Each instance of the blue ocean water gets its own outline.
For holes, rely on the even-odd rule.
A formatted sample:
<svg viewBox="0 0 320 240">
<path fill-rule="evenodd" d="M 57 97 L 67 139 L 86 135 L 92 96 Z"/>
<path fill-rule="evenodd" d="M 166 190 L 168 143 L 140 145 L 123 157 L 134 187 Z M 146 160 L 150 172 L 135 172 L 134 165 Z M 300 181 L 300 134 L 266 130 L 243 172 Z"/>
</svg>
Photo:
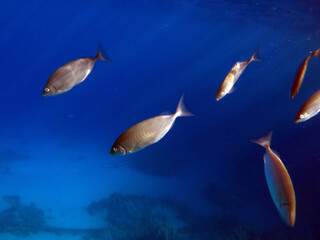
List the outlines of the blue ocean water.
<svg viewBox="0 0 320 240">
<path fill-rule="evenodd" d="M 294 123 L 295 115 L 306 100 L 319 89 L 320 60 L 314 57 L 310 60 L 300 92 L 292 101 L 289 97 L 290 88 L 299 65 L 313 51 L 320 47 L 320 5 L 317 0 L 274 1 L 198 0 L 86 1 L 80 0 L 58 1 L 21 1 L 14 0 L 0 2 L 1 83 L 0 96 L 1 112 L 0 125 L 0 239 L 81 239 L 86 240 L 117 239 L 202 239 L 293 239 L 320 240 L 319 214 L 320 184 L 319 116 L 298 124 Z M 111 146 L 119 135 L 134 124 L 155 116 L 174 112 L 183 93 L 189 106 L 196 116 L 178 118 L 169 133 L 159 142 L 133 154 L 117 157 L 109 155 Z M 265 179 L 263 157 L 265 150 L 249 141 L 265 134 L 273 129 L 271 148 L 279 154 L 291 177 L 296 196 L 296 222 L 294 227 L 289 227 L 283 222 L 272 201 Z M 85 81 L 67 92 L 53 97 L 43 97 L 41 93 L 50 75 L 64 64 L 79 58 L 96 56 L 100 42 L 113 63 L 97 61 L 92 72 Z M 235 85 L 235 91 L 216 102 L 214 94 L 235 62 L 248 60 L 258 45 L 262 62 L 251 62 Z"/>
</svg>

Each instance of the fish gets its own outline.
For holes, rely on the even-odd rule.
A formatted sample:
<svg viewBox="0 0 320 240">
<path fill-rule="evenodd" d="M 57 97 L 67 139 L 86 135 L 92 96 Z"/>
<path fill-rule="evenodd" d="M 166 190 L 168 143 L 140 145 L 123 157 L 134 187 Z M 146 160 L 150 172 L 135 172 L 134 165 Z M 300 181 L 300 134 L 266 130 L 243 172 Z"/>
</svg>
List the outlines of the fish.
<svg viewBox="0 0 320 240">
<path fill-rule="evenodd" d="M 304 78 L 307 68 L 308 63 L 310 59 L 314 56 L 319 59 L 320 55 L 320 48 L 319 48 L 313 52 L 310 53 L 304 60 L 299 67 L 294 79 L 291 89 L 291 93 L 290 97 L 292 100 L 297 93 L 298 93 Z"/>
<path fill-rule="evenodd" d="M 64 65 L 59 68 L 51 75 L 46 84 L 43 90 L 42 95 L 46 97 L 49 96 L 54 96 L 68 91 L 72 89 L 72 88 L 85 80 L 92 70 L 96 61 L 101 60 L 111 63 L 113 62 L 106 56 L 104 57 L 101 52 L 101 48 L 99 47 L 97 55 L 93 58 L 81 58 L 70 62 Z"/>
<path fill-rule="evenodd" d="M 251 141 L 265 148 L 266 152 L 264 156 L 264 168 L 265 176 L 270 193 L 273 201 L 283 221 L 289 226 L 293 227 L 295 223 L 296 213 L 296 202 L 295 193 L 291 179 L 286 168 L 281 160 L 274 151 L 270 148 L 270 144 L 272 135 L 272 131 L 266 135 L 257 139 Z"/>
<path fill-rule="evenodd" d="M 177 117 L 182 117 L 191 116 L 195 115 L 186 107 L 184 94 L 180 100 L 177 108 L 175 113 L 170 115 L 160 115 L 143 121 L 131 127 L 121 134 L 116 140 L 110 150 L 110 154 L 114 156 L 121 156 L 133 153 L 143 149 L 148 146 L 157 142 L 163 138 L 168 132 L 172 127 Z"/>
<path fill-rule="evenodd" d="M 303 122 L 313 117 L 319 113 L 320 109 L 320 90 L 319 90 L 313 94 L 302 106 L 298 112 L 295 117 L 295 123 L 298 123 Z"/>
<path fill-rule="evenodd" d="M 238 62 L 234 65 L 225 78 L 216 93 L 216 101 L 218 101 L 224 97 L 225 95 L 230 93 L 233 91 L 233 87 L 236 82 L 239 78 L 249 63 L 253 61 L 260 61 L 262 60 L 260 56 L 259 55 L 259 47 L 257 47 L 255 51 L 252 55 L 249 60 L 242 62 Z"/>
</svg>

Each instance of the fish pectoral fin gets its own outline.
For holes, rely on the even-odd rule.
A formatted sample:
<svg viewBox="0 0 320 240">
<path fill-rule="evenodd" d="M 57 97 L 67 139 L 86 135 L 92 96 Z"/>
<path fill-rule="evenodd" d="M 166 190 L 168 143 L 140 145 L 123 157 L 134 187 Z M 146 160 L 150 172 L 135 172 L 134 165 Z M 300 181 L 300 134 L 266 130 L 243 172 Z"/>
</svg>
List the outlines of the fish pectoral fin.
<svg viewBox="0 0 320 240">
<path fill-rule="evenodd" d="M 229 93 L 229 94 L 234 92 L 238 89 L 233 86 L 230 90 Z"/>
<path fill-rule="evenodd" d="M 279 206 L 280 204 L 280 207 L 289 207 L 289 203 L 287 202 L 280 202 Z"/>
<path fill-rule="evenodd" d="M 87 77 L 91 72 L 92 70 L 92 68 L 88 69 L 85 73 L 85 74 L 82 79 L 80 83 L 82 83 Z"/>
</svg>

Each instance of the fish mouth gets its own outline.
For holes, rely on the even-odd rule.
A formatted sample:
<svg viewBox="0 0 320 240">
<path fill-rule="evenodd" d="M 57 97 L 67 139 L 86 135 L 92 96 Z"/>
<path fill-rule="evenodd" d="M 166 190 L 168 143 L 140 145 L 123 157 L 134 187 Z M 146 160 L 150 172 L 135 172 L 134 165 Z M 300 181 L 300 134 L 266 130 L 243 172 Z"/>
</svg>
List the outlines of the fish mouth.
<svg viewBox="0 0 320 240">
<path fill-rule="evenodd" d="M 122 156 L 126 154 L 127 152 L 123 145 L 119 144 L 118 143 L 118 148 L 117 148 L 113 146 L 112 147 L 110 151 L 110 154 L 114 156 Z M 115 149 L 117 150 L 114 150 Z"/>
<path fill-rule="evenodd" d="M 50 96 L 49 93 L 44 90 L 43 89 L 42 96 L 46 97 L 49 96 Z"/>
<path fill-rule="evenodd" d="M 46 87 L 45 87 L 42 92 L 42 96 L 48 96 L 50 92 L 50 90 Z"/>
<path fill-rule="evenodd" d="M 290 211 L 290 213 L 289 226 L 293 227 L 295 224 L 295 218 L 296 214 L 294 209 L 293 211 Z"/>
<path fill-rule="evenodd" d="M 299 118 L 295 118 L 294 122 L 296 123 L 300 123 L 301 121 L 301 119 Z"/>
<path fill-rule="evenodd" d="M 300 115 L 299 112 L 295 117 L 295 118 L 294 122 L 297 123 L 299 123 L 304 121 L 307 119 L 300 118 L 301 113 Z"/>
<path fill-rule="evenodd" d="M 292 227 L 295 225 L 295 220 L 292 216 L 289 220 L 288 224 L 291 228 Z"/>
<path fill-rule="evenodd" d="M 46 85 L 42 92 L 42 96 L 46 97 L 49 96 L 53 96 L 59 94 L 55 86 L 51 85 L 47 86 L 49 85 Z"/>
<path fill-rule="evenodd" d="M 114 150 L 114 147 L 112 147 L 110 151 L 110 154 L 113 155 L 118 155 L 118 152 Z"/>
</svg>

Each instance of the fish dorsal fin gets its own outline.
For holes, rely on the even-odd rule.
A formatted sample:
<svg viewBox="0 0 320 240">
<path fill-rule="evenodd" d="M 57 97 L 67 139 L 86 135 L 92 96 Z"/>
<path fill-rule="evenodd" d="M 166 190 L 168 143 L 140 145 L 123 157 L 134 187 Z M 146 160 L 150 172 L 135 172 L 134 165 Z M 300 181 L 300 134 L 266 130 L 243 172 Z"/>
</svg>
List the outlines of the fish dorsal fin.
<svg viewBox="0 0 320 240">
<path fill-rule="evenodd" d="M 172 114 L 168 111 L 163 111 L 165 112 L 161 112 L 158 116 L 163 116 L 170 115 Z"/>
</svg>

